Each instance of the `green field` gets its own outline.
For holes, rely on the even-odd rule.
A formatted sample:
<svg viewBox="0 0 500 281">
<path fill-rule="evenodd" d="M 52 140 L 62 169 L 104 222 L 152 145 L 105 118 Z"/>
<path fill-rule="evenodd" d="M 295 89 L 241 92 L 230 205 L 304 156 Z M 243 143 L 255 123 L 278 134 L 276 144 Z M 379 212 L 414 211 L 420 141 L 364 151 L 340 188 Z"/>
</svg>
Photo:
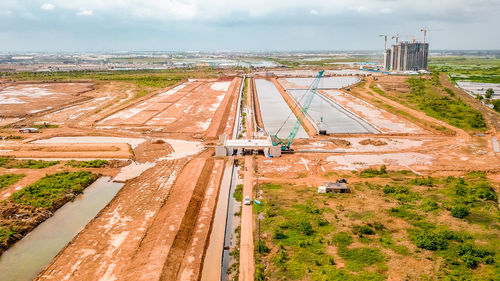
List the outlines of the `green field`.
<svg viewBox="0 0 500 281">
<path fill-rule="evenodd" d="M 59 207 L 59 206 L 72 199 L 77 195 L 83 192 L 84 187 L 85 188 L 97 179 L 97 176 L 88 171 L 80 171 L 78 172 L 62 172 L 46 176 L 34 183 L 11 195 L 10 200 L 18 204 L 32 206 L 36 208 L 43 208 L 53 210 Z"/>
<path fill-rule="evenodd" d="M 109 163 L 110 162 L 106 160 L 102 160 L 96 159 L 98 160 L 82 161 L 71 160 L 65 163 L 68 166 L 82 168 L 100 168 L 108 165 Z"/>
<path fill-rule="evenodd" d="M 430 57 L 429 61 L 429 65 L 432 70 L 436 70 L 441 72 L 445 72 L 449 75 L 452 82 L 463 80 L 464 81 L 491 83 L 500 83 L 500 57 L 490 57 L 468 56 L 452 56 L 450 57 Z"/>
<path fill-rule="evenodd" d="M 408 171 L 391 171 L 381 172 L 365 171 L 365 178 L 351 183 L 352 194 L 318 194 L 316 188 L 298 185 L 264 183 L 260 187 L 263 191 L 262 206 L 254 205 L 255 214 L 261 213 L 263 217 L 261 224 L 261 245 L 257 241 L 257 232 L 254 233 L 256 249 L 256 280 L 385 280 L 394 271 L 404 272 L 407 280 L 500 280 L 500 235 L 500 212 L 498 208 L 498 196 L 483 172 L 471 172 L 462 177 L 419 177 Z M 400 261 L 423 265 L 406 269 L 393 267 Z M 377 212 L 363 210 L 367 201 L 377 205 Z M 359 196 L 362 192 L 364 200 L 360 201 Z M 351 177 L 361 175 L 355 172 Z"/>
<path fill-rule="evenodd" d="M 39 169 L 48 167 L 56 165 L 60 162 L 58 161 L 54 161 L 32 160 L 31 159 L 25 160 L 19 160 L 11 158 L 5 157 L 0 157 L 0 167 L 2 167 L 8 169 L 22 168 L 33 169 Z"/>
<path fill-rule="evenodd" d="M 439 72 L 433 72 L 433 76 L 429 79 L 422 77 L 414 77 L 408 78 L 407 82 L 410 87 L 410 92 L 385 92 L 375 86 L 371 86 L 373 90 L 380 94 L 390 98 L 409 107 L 423 111 L 427 115 L 443 121 L 458 128 L 468 131 L 482 131 L 487 129 L 487 125 L 483 116 L 480 112 L 476 110 L 455 94 L 452 90 L 441 85 L 439 78 Z"/>
<path fill-rule="evenodd" d="M 23 174 L 8 174 L 6 175 L 0 175 L 0 190 L 1 190 L 17 182 L 21 179 L 25 177 L 25 175 Z"/>
</svg>

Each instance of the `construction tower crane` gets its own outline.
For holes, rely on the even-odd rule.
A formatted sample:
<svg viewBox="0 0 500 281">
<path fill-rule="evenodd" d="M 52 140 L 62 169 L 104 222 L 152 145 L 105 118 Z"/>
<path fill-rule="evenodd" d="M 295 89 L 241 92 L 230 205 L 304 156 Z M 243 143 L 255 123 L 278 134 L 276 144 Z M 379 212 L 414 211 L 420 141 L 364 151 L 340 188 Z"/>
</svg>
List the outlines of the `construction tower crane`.
<svg viewBox="0 0 500 281">
<path fill-rule="evenodd" d="M 281 151 L 284 153 L 291 153 L 294 151 L 289 147 L 295 138 L 301 126 L 302 126 L 303 118 L 305 118 L 310 106 L 314 96 L 318 94 L 317 91 L 320 80 L 325 70 L 321 70 L 318 74 L 314 81 L 312 83 L 307 91 L 301 99 L 297 102 L 296 107 L 300 107 L 301 113 L 296 117 L 296 121 L 292 130 L 286 138 L 282 139 L 278 137 L 279 132 L 281 131 L 285 124 L 293 114 L 295 107 L 276 133 L 273 138 L 273 145 L 281 145 Z M 304 101 L 302 104 L 302 99 Z"/>
<path fill-rule="evenodd" d="M 429 29 L 426 27 L 422 28 L 421 27 L 420 31 L 423 32 L 423 45 L 424 47 L 422 48 L 425 48 L 427 32 L 432 31 L 436 31 L 438 30 L 433 30 Z M 424 66 L 425 53 L 426 52 L 422 51 L 422 68 L 423 70 Z"/>
<path fill-rule="evenodd" d="M 387 48 L 387 39 L 388 35 L 384 34 L 380 34 L 382 35 L 379 35 L 379 37 L 384 37 L 384 52 Z"/>
</svg>

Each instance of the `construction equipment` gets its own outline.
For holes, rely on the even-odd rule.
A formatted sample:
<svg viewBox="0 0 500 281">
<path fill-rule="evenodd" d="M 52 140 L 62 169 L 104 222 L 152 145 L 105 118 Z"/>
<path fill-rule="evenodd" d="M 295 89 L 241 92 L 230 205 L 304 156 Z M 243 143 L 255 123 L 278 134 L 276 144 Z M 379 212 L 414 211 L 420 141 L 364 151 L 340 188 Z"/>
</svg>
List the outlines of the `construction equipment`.
<svg viewBox="0 0 500 281">
<path fill-rule="evenodd" d="M 384 34 L 380 34 L 382 35 L 379 35 L 379 37 L 384 37 L 384 52 L 387 48 L 387 39 L 388 35 Z"/>
<path fill-rule="evenodd" d="M 293 114 L 296 108 L 294 108 L 290 114 L 276 133 L 273 138 L 273 145 L 281 145 L 281 149 L 282 153 L 293 153 L 293 149 L 289 148 L 291 144 L 295 138 L 299 130 L 302 125 L 303 118 L 305 118 L 311 104 L 313 98 L 317 93 L 319 83 L 324 71 L 320 71 L 315 79 L 310 86 L 306 93 L 302 96 L 301 100 L 297 101 L 296 107 L 300 107 L 300 114 L 296 117 L 296 121 L 292 130 L 286 138 L 282 139 L 278 137 L 279 132 L 280 132 L 288 120 Z M 300 102 L 304 99 L 304 103 Z"/>
<path fill-rule="evenodd" d="M 423 38 L 423 48 L 425 48 L 427 32 L 431 31 L 435 31 L 437 30 L 432 30 L 425 27 L 420 30 L 422 32 L 423 32 L 424 37 Z M 423 49 L 422 54 L 423 58 L 422 59 L 422 69 L 424 69 L 424 67 L 425 53 Z"/>
</svg>

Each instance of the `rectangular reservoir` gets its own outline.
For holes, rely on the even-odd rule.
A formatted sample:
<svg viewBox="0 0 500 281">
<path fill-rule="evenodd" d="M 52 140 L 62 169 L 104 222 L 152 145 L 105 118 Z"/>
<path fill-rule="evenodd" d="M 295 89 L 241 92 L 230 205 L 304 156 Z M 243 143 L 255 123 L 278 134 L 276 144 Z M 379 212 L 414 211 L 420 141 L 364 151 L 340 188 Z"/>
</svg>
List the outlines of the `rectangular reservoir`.
<svg viewBox="0 0 500 281">
<path fill-rule="evenodd" d="M 266 130 L 269 135 L 275 135 L 279 129 L 283 124 L 283 127 L 278 135 L 281 138 L 286 138 L 293 129 L 294 126 L 297 119 L 296 118 L 276 87 L 273 82 L 263 79 L 256 79 L 255 81 L 263 122 Z M 298 138 L 308 138 L 307 134 L 301 125 L 296 136 Z M 285 124 L 285 120 L 287 120 Z"/>
<path fill-rule="evenodd" d="M 344 133 L 348 134 L 365 133 L 371 133 L 376 134 L 380 132 L 364 120 L 330 99 L 319 93 L 312 98 L 312 101 L 307 114 L 314 120 L 312 120 L 320 129 L 328 131 L 326 133 Z M 302 104 L 304 95 L 308 90 L 287 90 L 290 96 Z"/>
<path fill-rule="evenodd" d="M 318 85 L 318 89 L 338 89 L 348 87 L 361 81 L 360 77 L 352 76 L 347 76 L 343 77 L 325 77 L 321 78 Z M 290 78 L 278 79 L 285 89 L 303 89 L 308 88 L 313 82 L 316 79 L 312 77 L 310 78 Z"/>
</svg>

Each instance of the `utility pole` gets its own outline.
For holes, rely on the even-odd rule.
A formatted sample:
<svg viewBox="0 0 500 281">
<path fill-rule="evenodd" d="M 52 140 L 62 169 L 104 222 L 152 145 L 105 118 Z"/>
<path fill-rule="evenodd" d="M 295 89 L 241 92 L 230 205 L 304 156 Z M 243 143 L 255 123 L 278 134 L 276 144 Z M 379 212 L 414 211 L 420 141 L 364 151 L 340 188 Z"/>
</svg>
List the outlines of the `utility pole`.
<svg viewBox="0 0 500 281">
<path fill-rule="evenodd" d="M 261 221 L 263 218 L 263 217 L 262 213 L 259 213 L 258 216 L 258 252 L 260 255 L 261 249 L 261 229 L 260 231 L 261 227 L 260 227 L 261 225 Z"/>
</svg>

